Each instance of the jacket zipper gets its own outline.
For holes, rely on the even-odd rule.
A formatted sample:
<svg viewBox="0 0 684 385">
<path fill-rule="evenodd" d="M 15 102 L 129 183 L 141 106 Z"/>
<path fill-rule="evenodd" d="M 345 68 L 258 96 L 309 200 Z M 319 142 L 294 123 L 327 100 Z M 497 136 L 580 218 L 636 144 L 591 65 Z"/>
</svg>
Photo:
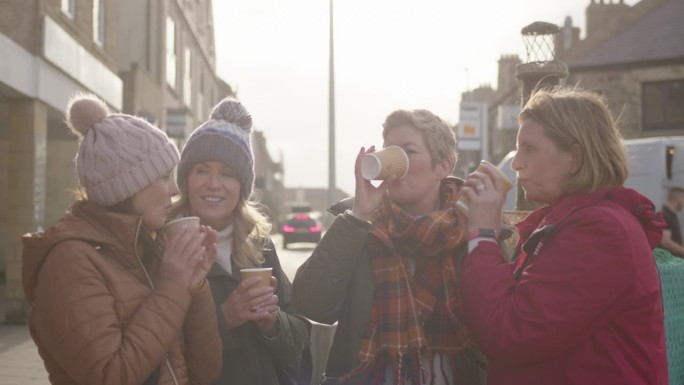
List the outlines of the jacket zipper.
<svg viewBox="0 0 684 385">
<path fill-rule="evenodd" d="M 146 277 L 151 290 L 154 290 L 154 284 L 139 256 L 137 246 L 142 223 L 142 217 L 140 217 L 136 230 L 134 245 L 134 254 L 138 263 L 142 269 Z M 171 366 L 168 357 L 167 353 L 165 359 L 166 366 L 169 371 L 175 385 L 180 385 Z"/>
</svg>

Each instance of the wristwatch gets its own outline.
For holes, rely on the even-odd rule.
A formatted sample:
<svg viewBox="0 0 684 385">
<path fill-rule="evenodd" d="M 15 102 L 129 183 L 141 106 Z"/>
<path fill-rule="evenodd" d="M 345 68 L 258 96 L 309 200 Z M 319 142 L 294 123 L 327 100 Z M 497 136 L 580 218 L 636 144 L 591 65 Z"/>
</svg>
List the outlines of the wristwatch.
<svg viewBox="0 0 684 385">
<path fill-rule="evenodd" d="M 469 241 L 476 238 L 491 238 L 495 240 L 498 240 L 498 238 L 495 230 L 491 228 L 479 228 L 475 230 L 473 230 L 469 233 L 468 238 Z"/>
</svg>

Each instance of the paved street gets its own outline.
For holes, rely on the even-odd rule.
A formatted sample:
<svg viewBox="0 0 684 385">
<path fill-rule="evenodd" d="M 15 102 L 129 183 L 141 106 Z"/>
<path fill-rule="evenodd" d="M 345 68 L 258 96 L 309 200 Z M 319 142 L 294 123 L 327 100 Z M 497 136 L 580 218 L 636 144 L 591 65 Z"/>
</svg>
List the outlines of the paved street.
<svg viewBox="0 0 684 385">
<path fill-rule="evenodd" d="M 41 359 L 33 342 L 30 336 L 27 325 L 13 325 L 5 324 L 0 322 L 0 385 L 50 385 Z M 4 311 L 5 291 L 5 286 L 4 281 L 0 283 L 0 321 L 4 321 L 5 315 Z"/>
<path fill-rule="evenodd" d="M 28 331 L 27 325 L 11 325 L 0 322 L 0 385 L 49 385 L 46 372 L 40 357 Z M 290 279 L 293 279 L 297 268 L 309 255 L 314 245 L 310 244 L 294 244 L 287 250 L 282 250 L 281 236 L 274 235 L 273 240 L 276 245 L 283 269 Z M 5 287 L 4 282 L 0 282 L 0 321 L 4 321 L 5 316 L 4 310 Z M 317 327 L 318 339 L 322 338 L 327 339 L 333 335 L 324 327 Z"/>
<path fill-rule="evenodd" d="M 31 338 L 26 325 L 10 325 L 0 324 L 0 385 L 48 385 L 49 383 L 45 369 Z"/>
</svg>

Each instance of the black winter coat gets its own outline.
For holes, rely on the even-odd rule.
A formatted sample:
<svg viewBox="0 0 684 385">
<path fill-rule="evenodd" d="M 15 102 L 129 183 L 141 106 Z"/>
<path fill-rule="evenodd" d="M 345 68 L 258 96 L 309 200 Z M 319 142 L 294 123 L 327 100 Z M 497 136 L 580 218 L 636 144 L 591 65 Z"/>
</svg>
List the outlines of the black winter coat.
<svg viewBox="0 0 684 385">
<path fill-rule="evenodd" d="M 296 313 L 292 306 L 290 298 L 291 283 L 283 271 L 272 241 L 264 255 L 265 261 L 262 267 L 273 267 L 273 275 L 278 281 L 277 293 L 280 310 L 278 316 L 280 332 L 276 337 L 270 339 L 263 335 L 253 321 L 236 328 L 228 330 L 220 308 L 240 282 L 239 268 L 233 265 L 234 274 L 227 272 L 218 264 L 214 264 L 207 276 L 217 309 L 218 324 L 223 346 L 223 369 L 215 385 L 242 384 L 279 385 L 292 385 L 302 381 L 311 381 L 307 378 L 298 381 L 297 377 L 307 377 L 307 373 L 296 373 L 300 370 L 308 371 L 309 357 L 304 358 L 306 362 L 302 365 L 302 353 L 308 345 L 311 325 L 308 320 Z"/>
</svg>

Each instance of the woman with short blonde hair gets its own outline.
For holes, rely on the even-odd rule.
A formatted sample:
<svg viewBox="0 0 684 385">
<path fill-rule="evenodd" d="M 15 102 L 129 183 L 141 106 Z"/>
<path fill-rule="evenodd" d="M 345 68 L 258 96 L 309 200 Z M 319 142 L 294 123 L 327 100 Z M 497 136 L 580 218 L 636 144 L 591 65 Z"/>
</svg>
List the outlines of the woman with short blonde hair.
<svg viewBox="0 0 684 385">
<path fill-rule="evenodd" d="M 560 89 L 553 93 L 541 90 L 526 104 L 519 116 L 521 122 L 527 119 L 533 119 L 543 126 L 546 134 L 560 149 L 567 150 L 575 146 L 583 151 L 582 164 L 577 173 L 567 179 L 565 188 L 567 193 L 582 192 L 592 192 L 599 188 L 614 188 L 622 186 L 628 175 L 627 159 L 621 135 L 604 99 L 597 94 L 580 89 Z"/>
</svg>

